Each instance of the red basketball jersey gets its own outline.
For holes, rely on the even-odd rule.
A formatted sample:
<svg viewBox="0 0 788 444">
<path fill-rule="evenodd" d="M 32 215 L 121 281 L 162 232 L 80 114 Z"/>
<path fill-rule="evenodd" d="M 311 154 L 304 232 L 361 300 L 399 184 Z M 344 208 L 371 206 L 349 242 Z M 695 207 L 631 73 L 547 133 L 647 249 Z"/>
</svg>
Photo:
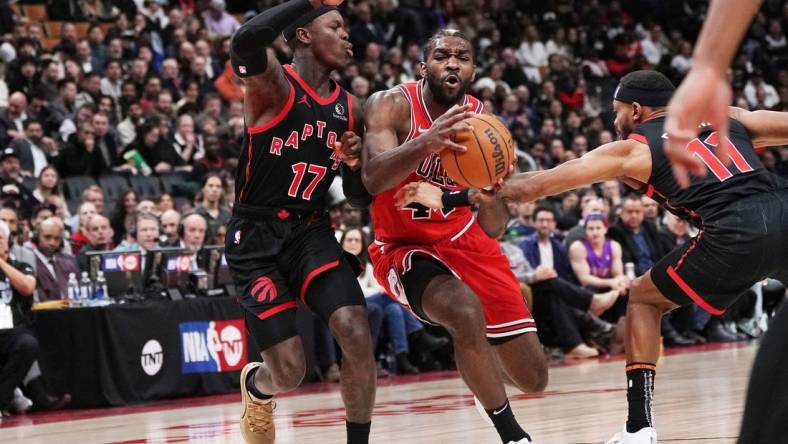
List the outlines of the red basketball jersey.
<svg viewBox="0 0 788 444">
<path fill-rule="evenodd" d="M 442 167 L 439 155 L 434 153 L 426 157 L 415 171 L 396 186 L 373 197 L 371 212 L 376 239 L 383 242 L 400 243 L 430 243 L 442 239 L 450 238 L 468 229 L 474 218 L 469 207 L 437 210 L 431 210 L 419 204 L 414 204 L 402 209 L 396 208 L 394 197 L 398 190 L 408 183 L 422 181 L 427 181 L 445 190 L 463 189 L 450 179 Z M 422 95 L 423 80 L 416 82 L 409 82 L 398 85 L 410 104 L 410 130 L 405 142 L 417 137 L 430 128 L 433 120 L 425 106 Z M 471 103 L 471 111 L 481 114 L 483 107 L 481 101 L 469 95 L 465 95 L 464 103 Z"/>
</svg>

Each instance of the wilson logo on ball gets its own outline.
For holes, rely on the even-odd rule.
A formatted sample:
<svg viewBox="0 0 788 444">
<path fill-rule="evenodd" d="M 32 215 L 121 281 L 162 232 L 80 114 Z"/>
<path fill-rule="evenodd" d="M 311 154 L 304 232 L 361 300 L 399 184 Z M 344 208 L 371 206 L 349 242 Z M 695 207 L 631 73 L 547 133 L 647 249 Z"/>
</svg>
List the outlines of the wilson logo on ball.
<svg viewBox="0 0 788 444">
<path fill-rule="evenodd" d="M 490 127 L 484 128 L 484 132 L 493 148 L 493 158 L 495 162 L 495 174 L 498 175 L 502 174 L 505 170 L 506 166 L 505 165 L 504 155 L 499 142 L 497 138 Z"/>
</svg>

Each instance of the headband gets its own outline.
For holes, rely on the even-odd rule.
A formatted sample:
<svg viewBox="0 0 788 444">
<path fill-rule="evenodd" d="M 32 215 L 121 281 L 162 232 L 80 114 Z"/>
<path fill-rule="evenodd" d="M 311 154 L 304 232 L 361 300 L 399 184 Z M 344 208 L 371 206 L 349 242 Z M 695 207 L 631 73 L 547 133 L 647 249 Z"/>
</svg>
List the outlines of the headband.
<svg viewBox="0 0 788 444">
<path fill-rule="evenodd" d="M 338 11 L 338 8 L 329 6 L 322 5 L 301 16 L 294 22 L 284 29 L 283 34 L 286 41 L 291 40 L 295 35 L 297 29 L 307 25 L 318 17 L 332 11 Z"/>
<path fill-rule="evenodd" d="M 632 103 L 636 102 L 644 106 L 657 107 L 667 106 L 675 89 L 669 89 L 657 90 L 636 88 L 619 84 L 614 94 L 614 99 L 626 103 Z"/>
<path fill-rule="evenodd" d="M 608 225 L 608 223 L 607 219 L 603 213 L 595 212 L 587 215 L 584 220 L 584 226 L 588 224 L 589 222 L 594 221 L 602 221 L 606 228 Z"/>
</svg>

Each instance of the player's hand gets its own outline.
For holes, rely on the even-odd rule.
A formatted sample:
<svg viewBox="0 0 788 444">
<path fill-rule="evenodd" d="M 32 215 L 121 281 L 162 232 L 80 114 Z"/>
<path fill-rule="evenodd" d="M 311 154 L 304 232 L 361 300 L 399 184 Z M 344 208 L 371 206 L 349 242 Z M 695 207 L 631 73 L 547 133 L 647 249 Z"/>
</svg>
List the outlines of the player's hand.
<svg viewBox="0 0 788 444">
<path fill-rule="evenodd" d="M 665 131 L 667 135 L 667 142 L 665 146 L 665 154 L 672 163 L 674 175 L 679 185 L 683 188 L 689 187 L 689 173 L 702 177 L 707 174 L 707 169 L 702 161 L 688 150 L 687 145 L 698 135 L 700 123 L 707 122 L 720 134 L 719 143 L 716 149 L 716 155 L 726 166 L 730 162 L 728 151 L 728 113 L 732 98 L 732 91 L 726 77 L 712 69 L 701 70 L 692 68 L 668 104 Z"/>
<path fill-rule="evenodd" d="M 340 141 L 336 142 L 334 148 L 338 158 L 351 168 L 351 169 L 356 170 L 361 166 L 360 156 L 362 147 L 362 139 L 352 131 L 345 131 L 341 137 Z"/>
<path fill-rule="evenodd" d="M 325 6 L 334 6 L 334 7 L 338 6 L 342 4 L 344 0 L 310 0 L 311 5 L 316 8 L 324 5 Z"/>
<path fill-rule="evenodd" d="M 465 104 L 463 105 L 454 105 L 442 115 L 433 122 L 432 126 L 418 137 L 424 142 L 428 152 L 438 152 L 444 149 L 449 149 L 460 152 L 465 152 L 466 148 L 462 145 L 458 144 L 453 141 L 454 135 L 458 132 L 471 130 L 471 126 L 467 123 L 462 121 L 475 114 L 469 111 L 471 104 Z"/>
<path fill-rule="evenodd" d="M 411 182 L 398 190 L 394 197 L 396 206 L 401 209 L 413 203 L 417 203 L 432 209 L 442 209 L 443 205 L 442 198 L 443 194 L 443 190 L 436 186 L 426 182 Z"/>
</svg>

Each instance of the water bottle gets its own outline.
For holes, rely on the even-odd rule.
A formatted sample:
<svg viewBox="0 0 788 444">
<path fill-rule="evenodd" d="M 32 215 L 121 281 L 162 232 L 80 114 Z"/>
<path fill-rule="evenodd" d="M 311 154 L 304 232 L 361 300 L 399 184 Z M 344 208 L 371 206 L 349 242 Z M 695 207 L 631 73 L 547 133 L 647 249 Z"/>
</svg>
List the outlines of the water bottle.
<svg viewBox="0 0 788 444">
<path fill-rule="evenodd" d="M 98 300 L 102 300 L 108 297 L 108 293 L 106 279 L 103 271 L 99 270 L 97 273 L 97 276 L 95 284 L 94 299 Z"/>
<path fill-rule="evenodd" d="M 81 277 L 79 289 L 80 289 L 80 299 L 87 300 L 91 299 L 92 293 L 92 283 L 89 277 L 88 272 L 82 272 L 82 277 Z"/>
<path fill-rule="evenodd" d="M 626 264 L 625 262 L 625 276 L 631 281 L 632 281 L 636 278 L 635 269 L 635 264 L 631 262 L 627 262 Z"/>
<path fill-rule="evenodd" d="M 79 284 L 76 278 L 76 273 L 69 273 L 69 276 L 67 286 L 67 296 L 69 301 L 77 301 L 80 295 L 80 291 Z"/>
</svg>

